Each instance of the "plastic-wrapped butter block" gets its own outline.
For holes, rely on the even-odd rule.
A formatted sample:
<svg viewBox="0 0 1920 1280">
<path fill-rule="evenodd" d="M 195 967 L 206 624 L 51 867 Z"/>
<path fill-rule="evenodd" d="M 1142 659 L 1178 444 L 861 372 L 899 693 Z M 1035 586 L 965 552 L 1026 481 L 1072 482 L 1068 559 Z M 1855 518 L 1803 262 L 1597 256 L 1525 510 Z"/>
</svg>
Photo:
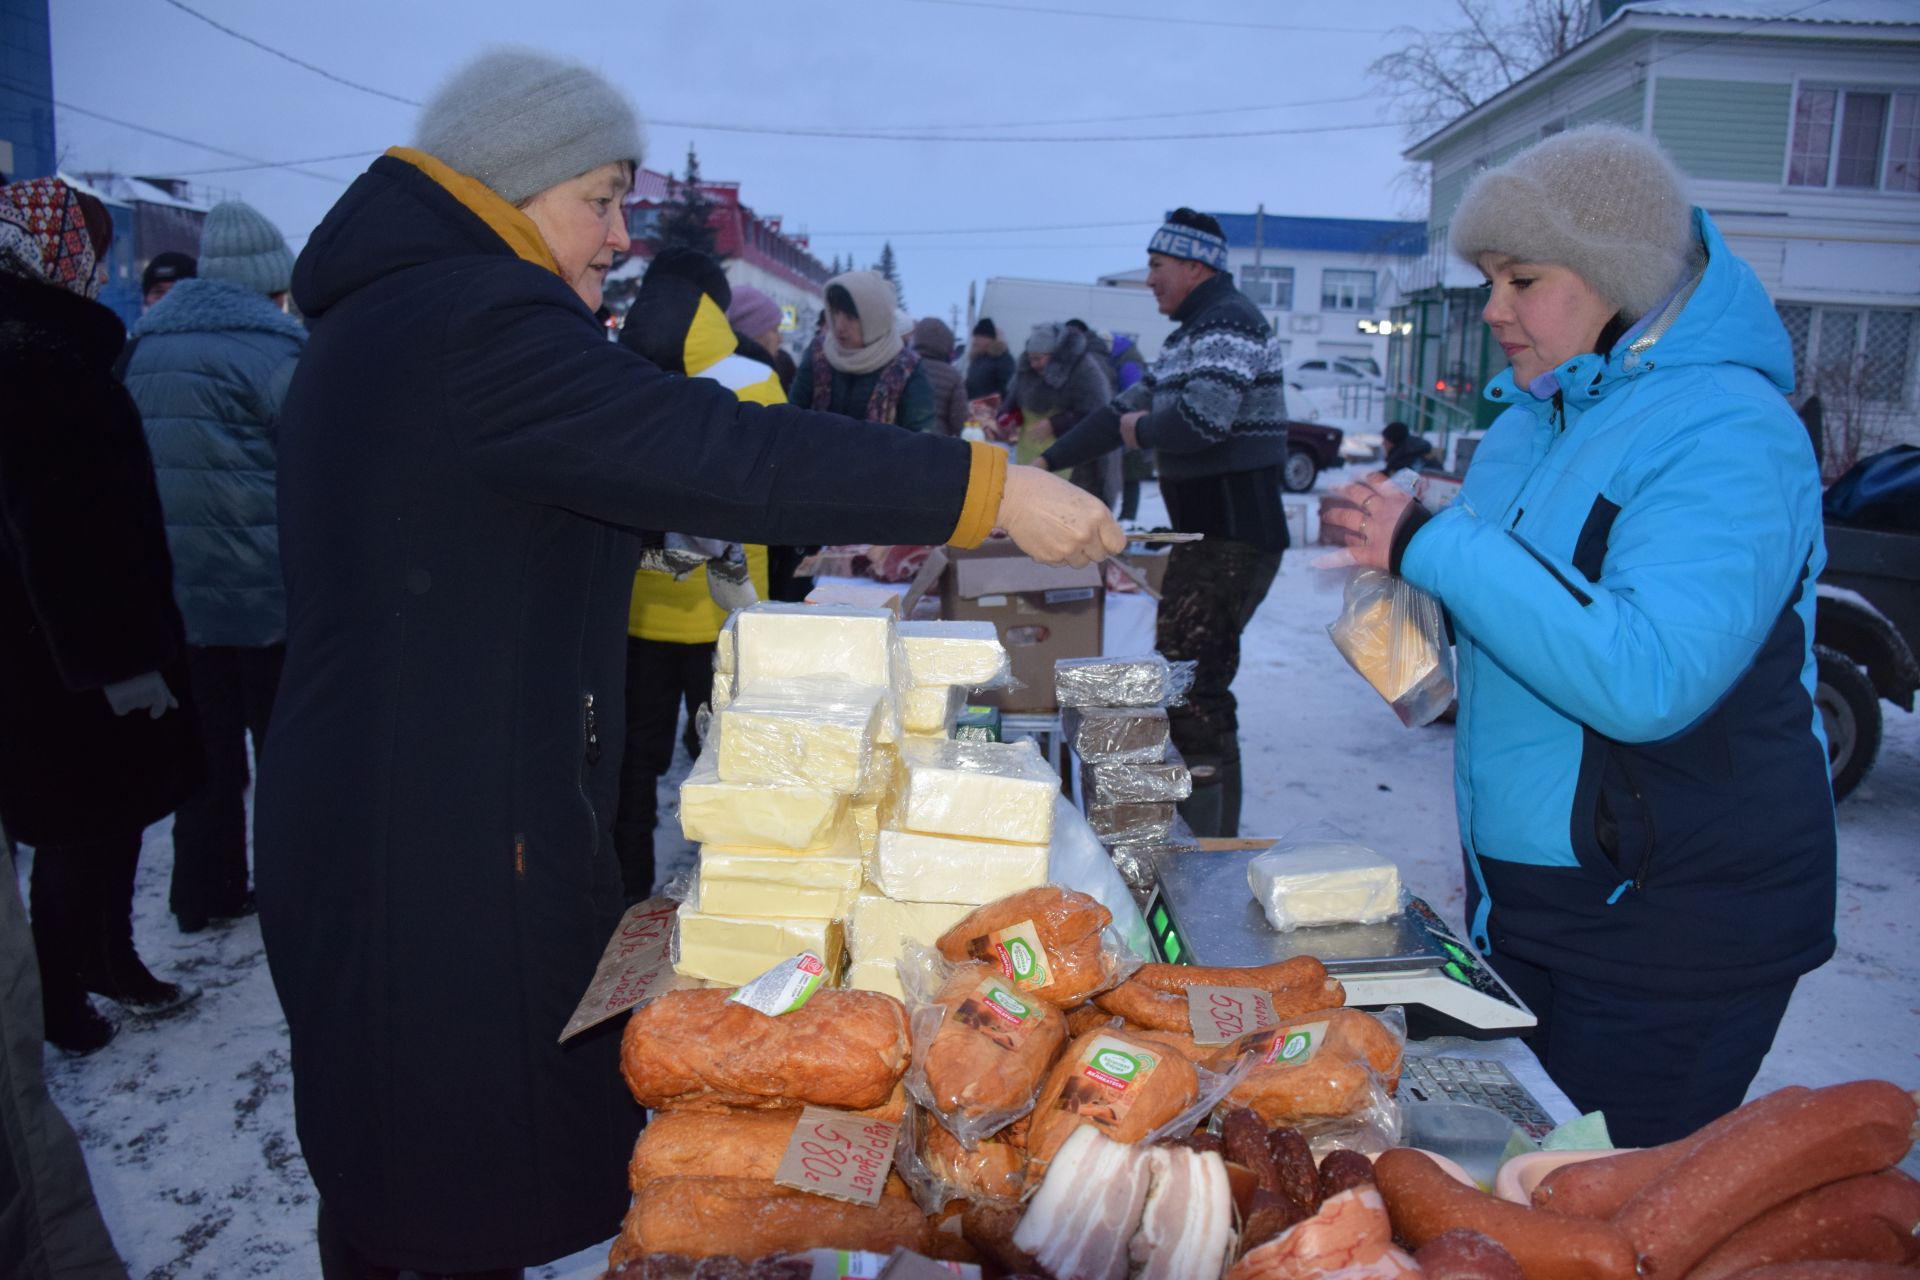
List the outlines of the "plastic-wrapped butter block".
<svg viewBox="0 0 1920 1280">
<path fill-rule="evenodd" d="M 739 986 L 804 950 L 821 956 L 829 973 L 837 972 L 843 949 L 844 931 L 839 921 L 797 918 L 772 918 L 710 914 L 683 904 L 678 911 L 678 936 L 675 969 L 679 974 Z"/>
<path fill-rule="evenodd" d="M 1059 778 L 1029 742 L 1009 744 L 913 739 L 902 745 L 903 780 L 896 801 L 896 826 L 910 831 L 1028 844 L 1046 844 L 1051 837 L 1055 797 L 1060 793 Z"/>
<path fill-rule="evenodd" d="M 906 995 L 894 960 L 856 960 L 850 964 L 846 975 L 845 986 L 852 989 L 877 992 L 905 1001 Z"/>
<path fill-rule="evenodd" d="M 873 878 L 875 886 L 894 900 L 981 905 L 1047 882 L 1049 846 L 957 838 L 894 830 L 880 831 Z"/>
<path fill-rule="evenodd" d="M 709 704 L 711 712 L 717 715 L 731 705 L 734 696 L 732 678 L 724 676 L 716 676 L 711 689 Z"/>
<path fill-rule="evenodd" d="M 1305 925 L 1380 922 L 1401 911 L 1399 870 L 1395 864 L 1361 844 L 1329 839 L 1256 855 L 1248 866 L 1249 887 L 1275 929 L 1285 931 Z"/>
<path fill-rule="evenodd" d="M 717 640 L 714 657 L 714 668 L 717 674 L 732 676 L 736 670 L 736 635 L 734 621 L 737 614 L 730 614 L 721 629 Z"/>
<path fill-rule="evenodd" d="M 1006 682 L 1010 672 L 1009 658 L 998 637 L 994 623 L 984 621 L 925 621 L 900 623 L 898 631 L 906 656 L 909 683 L 920 686 L 953 685 L 965 688 L 991 687 Z"/>
<path fill-rule="evenodd" d="M 895 688 L 894 650 L 896 641 L 894 616 L 890 611 L 839 606 L 767 603 L 753 606 L 734 615 L 740 693 L 756 692 L 767 683 L 777 684 L 795 678 L 831 678 L 862 685 Z"/>
<path fill-rule="evenodd" d="M 860 791 L 867 781 L 876 733 L 881 723 L 888 695 L 884 689 L 832 681 L 795 679 L 742 692 L 716 717 L 719 775 L 724 782 L 802 782 L 849 794 Z"/>
<path fill-rule="evenodd" d="M 848 797 L 820 787 L 797 784 L 751 784 L 722 782 L 713 750 L 702 752 L 681 788 L 679 801 L 682 832 L 693 843 L 794 850 L 824 849 L 836 843 L 837 831 L 848 813 Z"/>
<path fill-rule="evenodd" d="M 929 947 L 948 929 L 975 908 L 965 904 L 900 902 L 885 896 L 867 884 L 856 898 L 847 920 L 848 945 L 855 961 L 896 960 L 907 942 Z"/>
<path fill-rule="evenodd" d="M 945 738 L 950 736 L 961 709 L 965 704 L 966 689 L 957 685 L 917 685 L 908 689 L 901 702 L 902 727 L 907 735 Z"/>
<path fill-rule="evenodd" d="M 777 853 L 736 852 L 709 845 L 700 851 L 698 893 L 699 911 L 710 914 L 844 919 L 864 880 L 864 860 L 857 850 L 850 854 Z"/>
</svg>

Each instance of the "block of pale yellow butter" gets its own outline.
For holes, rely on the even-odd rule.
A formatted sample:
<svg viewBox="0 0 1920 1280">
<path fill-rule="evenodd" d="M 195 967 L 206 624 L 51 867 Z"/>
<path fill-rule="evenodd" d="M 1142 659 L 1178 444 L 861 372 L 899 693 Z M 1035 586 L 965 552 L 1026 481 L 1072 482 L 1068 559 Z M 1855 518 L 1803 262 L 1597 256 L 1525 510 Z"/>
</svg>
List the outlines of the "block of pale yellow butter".
<svg viewBox="0 0 1920 1280">
<path fill-rule="evenodd" d="M 803 782 L 851 795 L 865 787 L 872 761 L 874 744 L 890 694 L 884 688 L 826 680 L 796 679 L 744 689 L 715 719 L 718 744 L 717 765 L 721 781 L 752 783 Z"/>
<path fill-rule="evenodd" d="M 1028 741 L 1010 744 L 915 738 L 902 743 L 902 780 L 894 808 L 895 827 L 918 832 L 1040 845 L 1050 842 L 1055 800 L 1060 791 L 1060 779 Z"/>
<path fill-rule="evenodd" d="M 709 845 L 700 851 L 697 901 L 700 912 L 723 915 L 766 916 L 844 919 L 864 880 L 864 860 L 856 847 L 849 853 L 799 853 L 733 849 Z"/>
<path fill-rule="evenodd" d="M 675 969 L 680 974 L 733 985 L 743 985 L 779 963 L 807 950 L 821 957 L 829 973 L 838 972 L 845 934 L 838 920 L 711 914 L 684 904 L 678 909 Z"/>
<path fill-rule="evenodd" d="M 895 619 L 891 611 L 840 606 L 763 603 L 734 614 L 735 661 L 741 695 L 796 678 L 831 678 L 862 685 L 895 687 Z"/>
<path fill-rule="evenodd" d="M 884 801 L 879 798 L 867 803 L 856 802 L 850 805 L 848 815 L 855 832 L 859 851 L 870 866 L 877 853 L 878 837 L 882 822 L 881 811 Z"/>
<path fill-rule="evenodd" d="M 994 623 L 983 621 L 923 621 L 901 623 L 897 629 L 905 654 L 909 684 L 921 686 L 951 685 L 972 688 L 1002 684 L 1009 674 L 1009 657 L 999 640 Z"/>
<path fill-rule="evenodd" d="M 880 831 L 872 876 L 875 887 L 891 898 L 903 901 L 981 905 L 1047 882 L 1049 846 L 952 837 L 896 830 Z"/>
<path fill-rule="evenodd" d="M 882 993 L 903 1001 L 907 998 L 898 973 L 897 962 L 891 959 L 855 960 L 848 967 L 845 984 L 848 988 Z"/>
<path fill-rule="evenodd" d="M 1301 926 L 1381 922 L 1402 911 L 1398 866 L 1358 842 L 1328 839 L 1263 853 L 1250 860 L 1248 871 L 1249 887 L 1275 929 L 1286 932 Z"/>
<path fill-rule="evenodd" d="M 826 850 L 839 841 L 837 830 L 848 815 L 848 796 L 821 787 L 802 784 L 727 783 L 720 779 L 713 750 L 703 751 L 680 789 L 680 818 L 683 836 L 692 843 L 794 850 Z"/>
<path fill-rule="evenodd" d="M 714 657 L 714 669 L 717 674 L 731 676 L 736 672 L 736 635 L 734 621 L 738 614 L 730 614 L 722 626 L 717 639 Z"/>
<path fill-rule="evenodd" d="M 917 685 L 909 688 L 901 698 L 901 716 L 903 731 L 908 735 L 928 737 L 949 737 L 965 700 L 966 689 L 957 685 Z"/>
<path fill-rule="evenodd" d="M 871 885 L 866 885 L 855 899 L 847 920 L 847 942 L 856 962 L 897 959 L 906 942 L 928 947 L 974 908 L 965 904 L 903 902 L 888 898 Z"/>
</svg>

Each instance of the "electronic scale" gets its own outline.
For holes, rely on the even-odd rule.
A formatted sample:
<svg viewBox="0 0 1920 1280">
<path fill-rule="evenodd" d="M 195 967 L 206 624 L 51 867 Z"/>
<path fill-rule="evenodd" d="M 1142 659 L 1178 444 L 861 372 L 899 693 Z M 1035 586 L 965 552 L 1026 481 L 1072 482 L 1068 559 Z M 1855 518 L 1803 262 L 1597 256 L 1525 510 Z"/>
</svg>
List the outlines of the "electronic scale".
<svg viewBox="0 0 1920 1280">
<path fill-rule="evenodd" d="M 1376 1008 L 1400 1004 L 1423 1031 L 1480 1037 L 1525 1031 L 1538 1021 L 1470 945 L 1456 936 L 1423 900 L 1410 896 L 1402 914 L 1378 924 L 1305 927 L 1286 934 L 1273 929 L 1251 893 L 1247 875 L 1249 861 L 1264 847 L 1218 851 L 1162 850 L 1152 856 L 1158 882 L 1145 910 L 1149 930 L 1163 961 L 1196 965 L 1250 967 L 1279 962 L 1301 954 L 1316 956 L 1345 987 L 1349 1006 Z"/>
</svg>

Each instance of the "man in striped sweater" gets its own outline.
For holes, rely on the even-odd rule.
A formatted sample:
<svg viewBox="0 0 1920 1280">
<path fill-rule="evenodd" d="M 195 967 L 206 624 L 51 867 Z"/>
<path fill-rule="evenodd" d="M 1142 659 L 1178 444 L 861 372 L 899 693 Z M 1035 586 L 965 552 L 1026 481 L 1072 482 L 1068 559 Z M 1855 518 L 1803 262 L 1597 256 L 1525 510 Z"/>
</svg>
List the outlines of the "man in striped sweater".
<svg viewBox="0 0 1920 1280">
<path fill-rule="evenodd" d="M 1173 547 L 1159 613 L 1156 644 L 1168 659 L 1196 661 L 1196 679 L 1187 706 L 1171 711 L 1173 739 L 1194 772 L 1194 794 L 1181 811 L 1199 835 L 1238 835 L 1241 771 L 1236 702 L 1230 688 L 1239 664 L 1241 633 L 1270 588 L 1289 538 L 1280 495 L 1288 441 L 1279 349 L 1260 310 L 1233 285 L 1222 228 L 1213 217 L 1183 207 L 1173 212 L 1148 244 L 1148 283 L 1163 313 L 1179 323 L 1150 370 L 1134 385 L 1059 440 L 1035 463 L 1059 472 L 1117 447 L 1157 450 L 1161 491 L 1174 529 L 1205 534 L 1205 541 Z"/>
</svg>

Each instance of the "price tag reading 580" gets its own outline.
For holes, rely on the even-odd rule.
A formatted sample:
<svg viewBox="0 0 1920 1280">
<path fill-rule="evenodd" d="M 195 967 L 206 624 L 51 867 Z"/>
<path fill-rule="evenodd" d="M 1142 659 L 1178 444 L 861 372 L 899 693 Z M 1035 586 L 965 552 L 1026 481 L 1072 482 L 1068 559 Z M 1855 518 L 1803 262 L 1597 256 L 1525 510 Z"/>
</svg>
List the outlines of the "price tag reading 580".
<svg viewBox="0 0 1920 1280">
<path fill-rule="evenodd" d="M 899 1126 L 894 1122 L 818 1107 L 804 1108 L 773 1180 L 779 1185 L 870 1206 L 879 1200 L 889 1175 Z"/>
</svg>

